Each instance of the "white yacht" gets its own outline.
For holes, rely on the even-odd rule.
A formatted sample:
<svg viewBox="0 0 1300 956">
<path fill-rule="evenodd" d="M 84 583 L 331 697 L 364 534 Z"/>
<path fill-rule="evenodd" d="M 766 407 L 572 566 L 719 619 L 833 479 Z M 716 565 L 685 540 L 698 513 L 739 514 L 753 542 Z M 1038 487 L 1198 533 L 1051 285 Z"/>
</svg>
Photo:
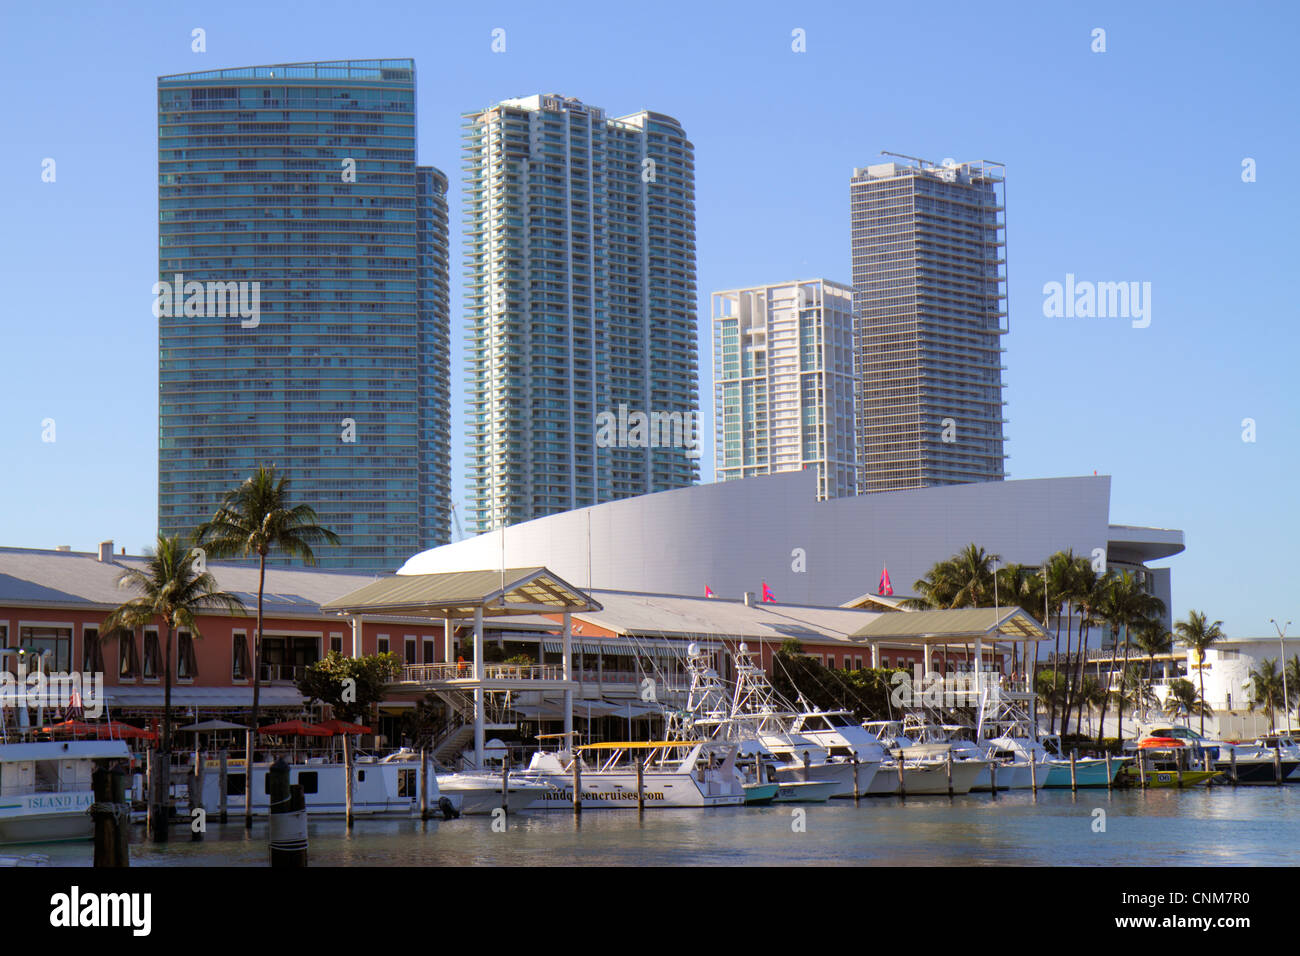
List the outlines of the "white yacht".
<svg viewBox="0 0 1300 956">
<path fill-rule="evenodd" d="M 738 746 L 714 741 L 678 741 L 594 743 L 569 750 L 535 753 L 528 768 L 518 774 L 523 780 L 548 786 L 538 807 L 568 810 L 573 805 L 574 763 L 578 763 L 582 809 L 638 808 L 638 762 L 641 766 L 640 782 L 644 808 L 666 808 L 737 806 L 745 803 L 745 780 L 736 765 Z"/>
<path fill-rule="evenodd" d="M 130 761 L 131 753 L 123 741 L 74 740 L 48 742 L 0 744 L 0 844 L 31 843 L 90 839 L 93 835 L 93 821 L 87 812 L 94 801 L 91 776 L 97 763 L 114 760 Z"/>
<path fill-rule="evenodd" d="M 869 795 L 945 795 L 949 793 L 949 762 L 947 756 L 951 744 L 918 743 L 906 734 L 900 720 L 865 721 L 862 726 L 884 746 L 891 755 L 875 777 Z M 969 793 L 981 772 L 987 772 L 988 763 L 978 759 L 968 760 L 954 759 L 951 763 L 952 794 L 958 795 Z M 902 767 L 900 788 L 900 762 Z"/>
</svg>

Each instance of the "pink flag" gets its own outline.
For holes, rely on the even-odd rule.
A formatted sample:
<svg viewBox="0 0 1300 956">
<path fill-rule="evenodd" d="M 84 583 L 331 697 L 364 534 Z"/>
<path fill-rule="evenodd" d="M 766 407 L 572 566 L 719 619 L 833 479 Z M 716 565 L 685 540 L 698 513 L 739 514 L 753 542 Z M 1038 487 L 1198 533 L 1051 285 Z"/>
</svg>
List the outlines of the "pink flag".
<svg viewBox="0 0 1300 956">
<path fill-rule="evenodd" d="M 706 585 L 705 590 L 705 594 L 706 598 L 710 598 L 714 597 L 714 593 L 708 585 Z"/>
<path fill-rule="evenodd" d="M 762 584 L 762 602 L 775 602 L 775 597 L 765 581 Z"/>
<path fill-rule="evenodd" d="M 891 596 L 894 594 L 886 566 L 882 566 L 882 572 L 879 583 L 878 590 L 878 594 L 884 596 Z"/>
</svg>

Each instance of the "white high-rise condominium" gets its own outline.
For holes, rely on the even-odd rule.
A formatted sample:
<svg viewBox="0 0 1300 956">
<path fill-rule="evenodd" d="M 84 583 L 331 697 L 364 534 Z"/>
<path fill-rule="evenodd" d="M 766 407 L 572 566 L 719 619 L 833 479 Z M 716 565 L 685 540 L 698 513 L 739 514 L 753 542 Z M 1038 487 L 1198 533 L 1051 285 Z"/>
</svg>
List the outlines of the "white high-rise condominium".
<svg viewBox="0 0 1300 956">
<path fill-rule="evenodd" d="M 822 499 L 855 494 L 852 289 L 824 278 L 764 285 L 712 294 L 715 409 L 715 460 L 718 480 L 814 468 L 818 470 L 818 496 Z"/>
<path fill-rule="evenodd" d="M 1000 164 L 986 162 L 934 164 L 918 160 L 915 165 L 887 162 L 855 170 L 851 182 L 852 272 L 856 335 L 858 489 L 861 493 L 1003 479 L 1004 474 L 1001 336 L 1005 333 L 1004 169 Z"/>
<path fill-rule="evenodd" d="M 698 479 L 696 292 L 693 147 L 676 119 L 651 111 L 610 119 L 598 108 L 556 95 L 535 95 L 465 114 L 465 207 L 469 388 L 468 414 L 470 519 L 477 532 L 600 502 L 690 485 Z M 652 421 L 638 428 L 640 415 Z"/>
</svg>

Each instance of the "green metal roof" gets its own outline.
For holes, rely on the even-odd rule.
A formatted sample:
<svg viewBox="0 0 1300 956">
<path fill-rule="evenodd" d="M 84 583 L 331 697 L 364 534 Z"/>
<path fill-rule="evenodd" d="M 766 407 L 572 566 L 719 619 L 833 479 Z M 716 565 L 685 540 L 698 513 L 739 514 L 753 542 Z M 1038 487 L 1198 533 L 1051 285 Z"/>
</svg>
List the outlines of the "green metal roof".
<svg viewBox="0 0 1300 956">
<path fill-rule="evenodd" d="M 543 567 L 498 570 L 465 571 L 414 575 L 396 575 L 377 581 L 323 604 L 322 610 L 349 614 L 382 613 L 436 618 L 441 617 L 461 618 L 473 616 L 477 608 L 482 608 L 485 616 L 540 612 L 600 610 L 600 605 Z"/>
<path fill-rule="evenodd" d="M 1034 641 L 1047 639 L 1048 635 L 1032 617 L 1018 607 L 1005 608 L 972 608 L 883 614 L 850 635 L 853 639 L 871 641 L 893 641 L 910 640 L 927 644 L 968 643 L 977 638 L 991 640 Z"/>
</svg>

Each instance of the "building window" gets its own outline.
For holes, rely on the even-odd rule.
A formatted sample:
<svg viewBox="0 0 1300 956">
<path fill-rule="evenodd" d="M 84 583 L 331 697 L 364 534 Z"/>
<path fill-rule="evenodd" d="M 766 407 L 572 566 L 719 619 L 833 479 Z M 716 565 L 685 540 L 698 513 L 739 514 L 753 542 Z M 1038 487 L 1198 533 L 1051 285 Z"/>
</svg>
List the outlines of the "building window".
<svg viewBox="0 0 1300 956">
<path fill-rule="evenodd" d="M 854 669 L 859 671 L 863 669 L 863 657 L 860 655 L 855 655 L 853 659 L 853 663 Z"/>
<path fill-rule="evenodd" d="M 133 681 L 139 676 L 140 666 L 137 641 L 134 630 L 124 630 L 117 631 L 117 639 L 119 650 L 119 679 Z"/>
<path fill-rule="evenodd" d="M 251 670 L 247 637 L 243 632 L 235 632 L 233 636 L 232 680 L 247 680 Z"/>
<path fill-rule="evenodd" d="M 183 631 L 179 633 L 177 664 L 177 680 L 194 680 L 197 676 L 197 663 L 193 636 L 188 632 Z"/>
<path fill-rule="evenodd" d="M 83 656 L 82 669 L 84 673 L 103 673 L 105 670 L 103 652 L 97 628 L 83 628 Z"/>
<path fill-rule="evenodd" d="M 385 634 L 380 634 L 377 639 L 377 653 L 384 654 L 389 652 L 389 636 Z"/>
<path fill-rule="evenodd" d="M 341 634 L 330 634 L 330 648 L 331 652 L 341 654 L 343 653 L 343 638 Z"/>
<path fill-rule="evenodd" d="M 66 673 L 71 670 L 71 658 L 72 632 L 70 628 L 47 627 L 20 627 L 18 647 L 39 655 L 46 651 L 51 652 L 41 670 L 46 673 L 57 671 Z"/>
<path fill-rule="evenodd" d="M 306 667 L 317 662 L 320 658 L 320 639 L 315 637 L 282 637 L 264 636 L 262 644 L 262 664 L 260 681 L 293 681 L 302 677 Z"/>
<path fill-rule="evenodd" d="M 882 656 L 881 659 L 881 668 L 890 668 L 891 664 L 891 660 L 889 656 Z"/>
<path fill-rule="evenodd" d="M 417 654 L 417 640 L 415 636 L 407 635 L 404 639 L 405 663 L 411 665 L 418 663 Z"/>
<path fill-rule="evenodd" d="M 161 668 L 161 655 L 158 635 L 155 630 L 146 630 L 144 636 L 144 653 L 142 677 L 147 680 L 158 680 Z"/>
<path fill-rule="evenodd" d="M 434 663 L 435 643 L 433 638 L 427 637 L 423 639 L 423 663 L 428 664 Z"/>
</svg>

